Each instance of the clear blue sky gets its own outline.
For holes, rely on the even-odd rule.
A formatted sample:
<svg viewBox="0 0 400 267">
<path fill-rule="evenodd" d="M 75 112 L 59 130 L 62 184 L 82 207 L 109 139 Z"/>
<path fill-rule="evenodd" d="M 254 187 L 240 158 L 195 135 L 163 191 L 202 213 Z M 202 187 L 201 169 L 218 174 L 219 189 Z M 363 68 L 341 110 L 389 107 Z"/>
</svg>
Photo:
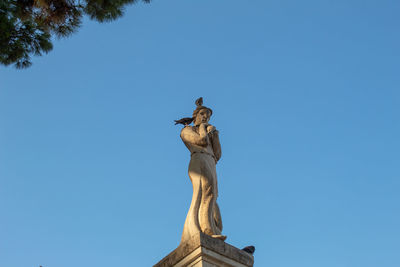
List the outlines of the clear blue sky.
<svg viewBox="0 0 400 267">
<path fill-rule="evenodd" d="M 400 1 L 378 0 L 326 0 L 302 1 L 286 0 L 220 1 L 154 0 L 151 4 L 130 6 L 121 20 L 104 25 L 86 21 L 78 33 L 65 40 L 55 41 L 55 49 L 46 56 L 34 58 L 33 66 L 28 70 L 0 67 L 0 267 L 142 267 L 151 266 L 178 246 L 192 191 L 187 169 L 190 156 L 179 137 L 180 126 L 174 126 L 172 120 L 191 115 L 196 97 L 204 96 L 205 104 L 215 110 L 211 121 L 220 131 L 223 154 L 217 169 L 219 177 L 219 201 L 228 243 L 240 247 L 252 244 L 256 246 L 255 267 L 400 267 L 400 28 Z"/>
</svg>

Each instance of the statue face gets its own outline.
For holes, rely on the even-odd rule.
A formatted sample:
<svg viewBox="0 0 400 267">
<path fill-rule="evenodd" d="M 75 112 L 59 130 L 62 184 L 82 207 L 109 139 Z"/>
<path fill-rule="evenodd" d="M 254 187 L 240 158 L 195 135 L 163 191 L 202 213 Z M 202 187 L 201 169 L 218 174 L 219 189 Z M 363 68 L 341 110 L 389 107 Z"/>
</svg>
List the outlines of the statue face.
<svg viewBox="0 0 400 267">
<path fill-rule="evenodd" d="M 195 126 L 201 125 L 199 124 L 203 123 L 208 123 L 210 119 L 211 115 L 211 112 L 207 109 L 202 109 L 197 113 L 194 123 Z"/>
</svg>

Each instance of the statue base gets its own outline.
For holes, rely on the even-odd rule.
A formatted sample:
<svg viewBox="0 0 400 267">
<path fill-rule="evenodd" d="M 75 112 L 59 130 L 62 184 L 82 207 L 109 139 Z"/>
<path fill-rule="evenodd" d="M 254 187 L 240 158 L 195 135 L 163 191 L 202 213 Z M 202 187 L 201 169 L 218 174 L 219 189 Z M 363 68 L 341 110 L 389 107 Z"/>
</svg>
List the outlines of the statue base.
<svg viewBox="0 0 400 267">
<path fill-rule="evenodd" d="M 252 267 L 254 262 L 254 258 L 251 254 L 232 246 L 218 239 L 214 238 L 200 232 L 199 234 L 192 236 L 190 240 L 184 243 L 181 243 L 177 248 L 155 265 L 152 267 L 218 267 L 222 266 L 227 267 Z"/>
</svg>

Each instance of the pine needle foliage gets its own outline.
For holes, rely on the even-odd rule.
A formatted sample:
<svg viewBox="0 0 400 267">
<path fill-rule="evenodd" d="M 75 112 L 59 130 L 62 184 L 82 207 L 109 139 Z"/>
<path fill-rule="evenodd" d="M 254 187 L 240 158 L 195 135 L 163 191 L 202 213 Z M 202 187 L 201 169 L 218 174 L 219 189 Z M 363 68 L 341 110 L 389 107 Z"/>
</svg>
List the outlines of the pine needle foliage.
<svg viewBox="0 0 400 267">
<path fill-rule="evenodd" d="M 139 0 L 0 0 L 0 64 L 7 65 L 14 64 L 17 69 L 26 68 L 32 65 L 31 58 L 33 55 L 40 56 L 52 50 L 53 46 L 51 40 L 53 36 L 60 38 L 66 37 L 77 31 L 81 24 L 83 15 L 87 15 L 91 19 L 100 22 L 107 22 L 112 21 L 122 16 L 127 5 L 137 3 Z M 150 0 L 140 0 L 146 2 L 150 2 Z"/>
</svg>

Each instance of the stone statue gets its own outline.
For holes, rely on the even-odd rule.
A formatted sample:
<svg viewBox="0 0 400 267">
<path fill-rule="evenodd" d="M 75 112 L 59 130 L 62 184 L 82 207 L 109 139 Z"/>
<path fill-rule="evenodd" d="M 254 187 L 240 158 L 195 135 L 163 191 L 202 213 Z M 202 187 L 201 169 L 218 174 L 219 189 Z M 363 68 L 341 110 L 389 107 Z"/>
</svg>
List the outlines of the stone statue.
<svg viewBox="0 0 400 267">
<path fill-rule="evenodd" d="M 193 187 L 193 195 L 191 204 L 186 219 L 182 236 L 181 243 L 189 240 L 192 236 L 201 232 L 214 238 L 225 240 L 227 237 L 221 234 L 222 228 L 222 222 L 219 208 L 216 202 L 218 194 L 218 190 L 216 168 L 216 164 L 221 156 L 221 148 L 219 140 L 219 133 L 214 126 L 210 125 L 209 122 L 212 112 L 210 108 L 203 106 L 203 98 L 196 99 L 197 106 L 193 113 L 192 118 L 185 118 L 175 121 L 175 124 L 184 124 L 185 126 L 182 130 L 180 136 L 184 143 L 191 153 L 191 158 L 188 171 Z M 194 126 L 189 126 L 193 122 Z"/>
</svg>

